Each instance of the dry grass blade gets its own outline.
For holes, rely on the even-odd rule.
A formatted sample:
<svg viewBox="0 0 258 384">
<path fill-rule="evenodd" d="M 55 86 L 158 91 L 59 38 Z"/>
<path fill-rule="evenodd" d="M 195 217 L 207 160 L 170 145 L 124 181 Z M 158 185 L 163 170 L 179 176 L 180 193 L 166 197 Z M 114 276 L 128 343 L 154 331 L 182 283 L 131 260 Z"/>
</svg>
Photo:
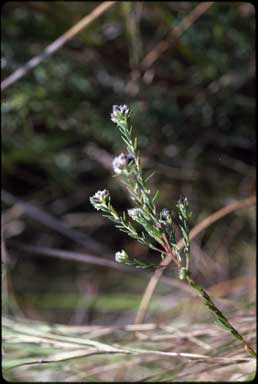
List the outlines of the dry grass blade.
<svg viewBox="0 0 258 384">
<path fill-rule="evenodd" d="M 84 28 L 90 24 L 100 16 L 112 6 L 115 4 L 115 1 L 106 1 L 101 4 L 97 7 L 88 15 L 83 18 L 71 28 L 49 45 L 45 49 L 41 54 L 29 60 L 26 64 L 19 68 L 12 74 L 2 81 L 1 86 L 1 90 L 4 90 L 11 85 L 27 74 L 27 73 L 49 57 L 77 34 Z"/>
<path fill-rule="evenodd" d="M 23 200 L 18 198 L 12 194 L 2 189 L 1 194 L 1 198 L 2 202 L 10 206 L 16 205 L 16 209 L 25 215 L 42 224 L 82 246 L 92 251 L 101 253 L 108 252 L 108 249 L 94 240 L 88 235 L 80 232 L 76 230 L 69 228 L 65 223 L 46 212 L 42 209 L 28 202 L 24 202 Z"/>
<path fill-rule="evenodd" d="M 132 324 L 110 328 L 109 336 L 100 333 L 108 327 L 102 326 L 73 327 L 59 324 L 47 325 L 45 323 L 7 318 L 3 317 L 3 347 L 5 351 L 3 365 L 5 377 L 14 372 L 19 372 L 19 376 L 29 371 L 35 381 L 40 371 L 49 369 L 48 365 L 58 363 L 59 370 L 65 368 L 65 382 L 70 378 L 74 381 L 83 380 L 89 376 L 97 378 L 97 381 L 114 381 L 114 375 L 122 369 L 124 373 L 130 366 L 134 365 L 135 372 L 140 380 L 167 373 L 171 374 L 172 368 L 179 378 L 181 374 L 188 380 L 197 369 L 199 373 L 205 369 L 211 376 L 214 369 L 218 367 L 226 370 L 225 378 L 229 378 L 234 374 L 245 376 L 254 373 L 254 360 L 244 356 L 242 351 L 238 353 L 233 345 L 227 346 L 224 339 L 213 324 L 207 330 L 207 325 L 197 322 L 189 334 L 189 325 L 183 325 L 179 328 L 171 324 L 160 326 L 154 324 L 140 325 L 136 326 Z M 141 340 L 128 341 L 128 332 L 132 330 L 140 330 L 145 333 L 146 338 Z M 207 354 L 202 353 L 203 346 L 195 344 L 193 338 L 213 346 L 212 350 Z M 105 337 L 105 342 L 89 339 L 94 333 L 97 338 Z M 246 322 L 245 317 L 238 316 L 242 321 L 242 330 Z M 95 333 L 97 327 L 100 334 Z M 54 368 L 50 368 L 52 375 Z M 118 338 L 119 342 L 113 342 Z"/>
</svg>

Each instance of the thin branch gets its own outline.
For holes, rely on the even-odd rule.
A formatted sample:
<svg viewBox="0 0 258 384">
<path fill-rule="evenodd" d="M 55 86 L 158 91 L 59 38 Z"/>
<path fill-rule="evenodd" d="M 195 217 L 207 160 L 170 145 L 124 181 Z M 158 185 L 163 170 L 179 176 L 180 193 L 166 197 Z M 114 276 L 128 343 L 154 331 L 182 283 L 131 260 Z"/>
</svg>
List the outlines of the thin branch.
<svg viewBox="0 0 258 384">
<path fill-rule="evenodd" d="M 204 2 L 196 6 L 188 15 L 184 17 L 182 21 L 171 30 L 167 39 L 160 42 L 145 56 L 142 62 L 142 68 L 146 69 L 150 68 L 159 58 L 162 54 L 170 48 L 172 43 L 176 44 L 175 43 L 182 35 L 186 31 L 215 3 L 213 2 Z"/>
<path fill-rule="evenodd" d="M 191 231 L 190 233 L 190 237 L 191 241 L 194 238 L 201 232 L 212 224 L 230 213 L 242 208 L 254 205 L 256 205 L 256 196 L 252 196 L 243 200 L 232 203 L 222 208 L 209 216 L 200 223 L 195 226 Z"/>
<path fill-rule="evenodd" d="M 19 68 L 12 74 L 2 81 L 1 86 L 2 91 L 17 81 L 24 76 L 31 70 L 45 60 L 70 40 L 83 29 L 90 24 L 95 20 L 116 3 L 116 1 L 105 1 L 97 7 L 88 15 L 83 18 L 71 28 L 49 45 L 45 49 L 40 55 L 34 57 L 30 60 L 24 65 Z"/>
<path fill-rule="evenodd" d="M 35 255 L 44 255 L 48 257 L 52 257 L 61 259 L 74 261 L 106 267 L 118 270 L 122 272 L 130 272 L 135 274 L 134 268 L 129 267 L 123 264 L 120 264 L 115 261 L 109 259 L 94 255 L 90 255 L 84 252 L 64 251 L 66 250 L 30 245 L 26 245 L 22 243 L 12 242 L 11 247 L 26 252 L 24 255 L 26 255 L 26 253 Z M 162 275 L 162 282 L 166 285 L 182 289 L 189 293 L 192 293 L 192 289 L 182 282 L 175 279 L 168 278 Z M 138 272 L 139 273 L 147 278 L 151 277 L 153 275 L 145 269 L 139 269 Z M 109 254 L 108 254 L 110 258 L 114 256 Z"/>
<path fill-rule="evenodd" d="M 217 211 L 209 216 L 193 228 L 190 233 L 190 239 L 193 239 L 200 233 L 205 229 L 223 217 L 239 209 L 246 207 L 251 206 L 256 204 L 256 196 L 252 196 L 248 198 L 228 205 Z M 157 269 L 152 276 L 146 288 L 141 301 L 136 317 L 135 323 L 139 324 L 143 322 L 150 303 L 152 297 L 160 279 L 163 273 L 172 260 L 171 256 L 167 256 L 161 263 L 160 265 L 164 266 L 164 268 Z M 179 249 L 182 249 L 183 245 L 183 238 L 177 244 Z"/>
<path fill-rule="evenodd" d="M 131 268 L 124 265 L 119 264 L 112 260 L 98 256 L 88 254 L 84 252 L 65 251 L 65 250 L 46 247 L 20 244 L 22 243 L 16 243 L 11 245 L 18 249 L 30 253 L 28 254 L 40 255 L 44 255 L 50 257 L 58 258 L 66 260 L 76 261 L 100 266 L 105 267 L 116 269 L 120 271 L 133 272 L 135 270 Z"/>
<path fill-rule="evenodd" d="M 91 251 L 98 253 L 111 253 L 108 249 L 94 240 L 90 238 L 90 236 L 73 229 L 61 221 L 51 215 L 40 208 L 28 202 L 23 201 L 12 194 L 2 189 L 1 194 L 1 200 L 9 206 L 16 204 L 23 213 L 25 215 L 48 227 L 80 245 Z"/>
</svg>

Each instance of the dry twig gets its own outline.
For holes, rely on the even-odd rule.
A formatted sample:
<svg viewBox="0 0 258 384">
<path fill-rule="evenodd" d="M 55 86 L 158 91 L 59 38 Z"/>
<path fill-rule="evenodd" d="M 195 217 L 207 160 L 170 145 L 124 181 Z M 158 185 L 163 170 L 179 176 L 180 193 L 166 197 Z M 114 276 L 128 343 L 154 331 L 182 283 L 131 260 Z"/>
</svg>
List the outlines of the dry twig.
<svg viewBox="0 0 258 384">
<path fill-rule="evenodd" d="M 94 21 L 106 11 L 116 3 L 116 1 L 105 1 L 97 7 L 88 15 L 83 18 L 71 28 L 49 45 L 45 49 L 40 55 L 34 57 L 30 60 L 24 65 L 19 68 L 13 73 L 4 80 L 2 81 L 1 86 L 2 91 L 17 81 L 24 76 L 31 70 L 45 60 L 70 40 L 83 29 Z"/>
<path fill-rule="evenodd" d="M 182 35 L 186 31 L 215 3 L 212 2 L 204 2 L 195 7 L 187 16 L 185 16 L 181 22 L 173 28 L 169 34 L 168 39 L 160 42 L 145 56 L 142 62 L 142 68 L 146 69 L 150 68 L 159 58 L 162 54 L 170 48 L 171 44 L 176 42 Z"/>
</svg>

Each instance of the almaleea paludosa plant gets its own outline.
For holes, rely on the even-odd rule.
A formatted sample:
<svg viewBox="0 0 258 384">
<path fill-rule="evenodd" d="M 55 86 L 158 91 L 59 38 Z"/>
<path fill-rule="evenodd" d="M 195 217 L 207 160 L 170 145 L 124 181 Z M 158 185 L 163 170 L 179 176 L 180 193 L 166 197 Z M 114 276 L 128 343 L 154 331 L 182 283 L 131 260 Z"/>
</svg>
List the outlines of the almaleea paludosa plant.
<svg viewBox="0 0 258 384">
<path fill-rule="evenodd" d="M 121 180 L 127 189 L 135 207 L 121 214 L 113 207 L 110 194 L 107 190 L 97 191 L 90 199 L 91 204 L 98 210 L 103 212 L 105 217 L 114 222 L 116 227 L 130 236 L 142 244 L 147 246 L 153 250 L 159 252 L 162 260 L 169 254 L 178 270 L 179 277 L 198 291 L 205 304 L 216 317 L 216 322 L 232 334 L 237 339 L 243 343 L 244 349 L 253 356 L 257 356 L 252 347 L 246 342 L 241 334 L 234 328 L 223 314 L 214 303 L 208 294 L 192 277 L 190 271 L 190 250 L 189 223 L 191 216 L 189 205 L 187 198 L 181 198 L 177 203 L 173 212 L 164 207 L 159 213 L 155 204 L 157 193 L 153 195 L 147 185 L 148 178 L 144 178 L 137 143 L 137 138 L 132 138 L 132 127 L 130 123 L 131 110 L 125 105 L 118 106 L 114 105 L 111 116 L 111 120 L 118 126 L 122 139 L 126 145 L 127 153 L 122 153 L 113 160 L 113 168 L 115 173 Z M 155 265 L 151 264 L 129 257 L 125 250 L 120 250 L 115 256 L 117 262 L 136 267 L 137 268 L 155 268 Z M 184 245 L 181 255 L 177 243 L 175 233 L 175 221 L 177 222 L 183 238 Z"/>
</svg>

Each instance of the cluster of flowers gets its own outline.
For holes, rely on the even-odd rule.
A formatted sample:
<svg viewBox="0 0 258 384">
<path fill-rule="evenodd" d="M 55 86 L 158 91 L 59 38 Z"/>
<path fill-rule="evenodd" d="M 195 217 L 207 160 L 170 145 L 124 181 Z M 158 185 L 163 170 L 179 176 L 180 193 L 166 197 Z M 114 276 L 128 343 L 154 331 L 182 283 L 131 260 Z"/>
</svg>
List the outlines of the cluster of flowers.
<svg viewBox="0 0 258 384">
<path fill-rule="evenodd" d="M 135 159 L 133 154 L 129 153 L 127 154 L 121 153 L 119 156 L 115 157 L 112 164 L 113 164 L 113 169 L 116 174 L 130 174 L 130 172 L 135 162 Z M 113 108 L 111 115 L 111 120 L 119 126 L 125 126 L 131 113 L 129 109 L 126 105 L 114 105 Z"/>
<path fill-rule="evenodd" d="M 113 169 L 116 174 L 122 174 L 120 173 L 130 174 L 130 170 L 131 171 L 135 161 L 134 158 L 135 157 L 131 154 L 127 154 L 126 156 L 123 152 L 119 156 L 115 157 L 112 164 L 113 164 Z"/>
<path fill-rule="evenodd" d="M 128 126 L 128 119 L 131 113 L 129 109 L 126 105 L 114 105 L 111 115 L 111 120 L 118 125 L 123 139 L 127 146 L 128 154 L 122 153 L 113 159 L 113 167 L 114 173 L 123 177 L 133 200 L 137 204 L 136 208 L 127 209 L 127 215 L 135 222 L 144 228 L 150 238 L 146 239 L 144 232 L 139 233 L 132 223 L 127 221 L 125 211 L 121 217 L 111 205 L 111 197 L 106 189 L 95 193 L 89 200 L 96 209 L 105 212 L 110 219 L 115 222 L 117 227 L 121 230 L 126 232 L 132 237 L 154 249 L 158 250 L 149 240 L 151 238 L 164 247 L 164 236 L 167 236 L 178 259 L 180 262 L 180 258 L 172 225 L 174 222 L 175 212 L 171 211 L 164 207 L 158 215 L 156 209 L 150 195 L 150 191 L 146 186 L 145 182 L 141 175 L 141 170 L 139 161 L 136 154 L 136 144 L 132 144 L 131 131 Z M 130 265 L 142 266 L 141 262 L 137 263 L 135 259 L 132 261 L 124 250 L 116 253 L 116 261 L 122 263 Z M 178 202 L 178 208 L 181 213 L 182 221 L 186 222 L 188 214 L 187 208 L 188 204 L 187 199 Z"/>
<path fill-rule="evenodd" d="M 129 108 L 125 105 L 119 105 L 121 106 L 115 105 L 114 104 L 113 109 L 111 115 L 111 119 L 113 123 L 119 124 L 122 122 L 126 122 L 129 116 L 130 116 L 130 112 Z"/>
<path fill-rule="evenodd" d="M 130 114 L 129 108 L 125 105 L 115 105 L 111 115 L 111 119 L 119 128 L 121 136 L 127 147 L 127 154 L 122 153 L 114 159 L 113 164 L 114 173 L 122 177 L 123 181 L 129 191 L 130 197 L 137 207 L 131 208 L 120 216 L 111 203 L 111 198 L 109 193 L 106 189 L 96 192 L 89 200 L 95 208 L 105 213 L 104 216 L 115 222 L 116 227 L 141 243 L 161 253 L 162 260 L 166 254 L 171 256 L 178 268 L 180 279 L 185 281 L 197 291 L 203 299 L 205 304 L 214 314 L 218 323 L 225 328 L 237 339 L 242 341 L 245 348 L 252 356 L 256 356 L 256 352 L 252 348 L 229 322 L 223 314 L 216 306 L 206 291 L 191 277 L 190 268 L 190 240 L 189 223 L 191 214 L 187 198 L 180 198 L 176 205 L 176 212 L 163 208 L 158 215 L 154 202 L 157 193 L 151 198 L 151 193 L 146 184 L 147 180 L 143 178 L 139 156 L 137 152 L 137 139 L 133 142 L 131 134 L 132 130 L 128 125 Z M 117 262 L 138 268 L 148 268 L 152 267 L 157 268 L 155 265 L 136 259 L 130 259 L 126 251 L 122 250 L 116 253 L 115 258 Z M 178 225 L 183 238 L 184 244 L 183 252 L 184 260 L 182 260 L 180 255 L 175 236 L 174 223 Z M 160 248 L 152 244 L 153 238 Z M 134 225 L 135 221 L 141 229 L 139 230 Z M 182 261 L 184 261 L 184 266 L 182 266 Z"/>
<path fill-rule="evenodd" d="M 110 199 L 109 191 L 105 189 L 101 191 L 97 191 L 91 198 L 90 196 L 90 201 L 92 205 L 93 205 L 96 210 L 102 210 L 103 206 L 107 207 L 107 200 Z"/>
</svg>

